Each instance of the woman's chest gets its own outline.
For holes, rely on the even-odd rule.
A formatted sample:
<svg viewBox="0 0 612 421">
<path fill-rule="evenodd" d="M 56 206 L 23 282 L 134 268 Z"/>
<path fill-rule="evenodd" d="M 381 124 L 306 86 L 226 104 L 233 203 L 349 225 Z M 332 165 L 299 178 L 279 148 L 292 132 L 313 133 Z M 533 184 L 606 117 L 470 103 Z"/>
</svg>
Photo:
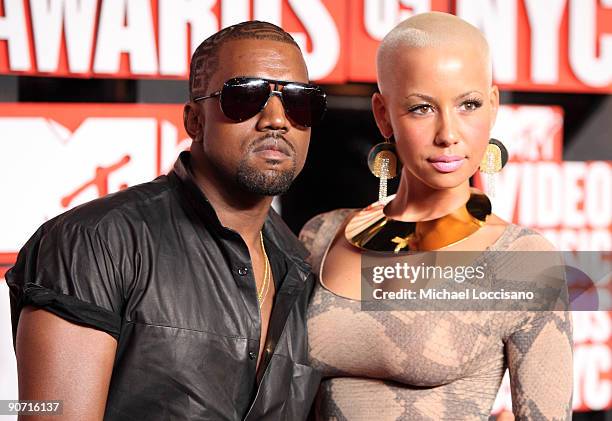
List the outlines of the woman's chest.
<svg viewBox="0 0 612 421">
<path fill-rule="evenodd" d="M 499 370 L 503 365 L 503 345 L 502 341 L 503 317 L 492 312 L 428 311 L 362 311 L 360 302 L 335 295 L 318 284 L 315 289 L 308 312 L 309 349 L 311 364 L 323 372 L 323 376 L 346 376 L 380 378 L 417 386 L 435 386 L 466 377 Z"/>
</svg>

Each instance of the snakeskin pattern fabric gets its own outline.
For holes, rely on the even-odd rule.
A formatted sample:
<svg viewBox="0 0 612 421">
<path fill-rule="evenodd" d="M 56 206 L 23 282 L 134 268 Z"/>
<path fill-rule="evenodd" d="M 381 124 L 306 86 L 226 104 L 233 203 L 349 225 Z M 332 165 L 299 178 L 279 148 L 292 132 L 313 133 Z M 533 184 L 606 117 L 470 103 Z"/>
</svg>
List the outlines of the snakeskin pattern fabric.
<svg viewBox="0 0 612 421">
<path fill-rule="evenodd" d="M 317 281 L 308 311 L 308 326 L 310 363 L 324 374 L 314 409 L 316 420 L 437 420 L 487 420 L 506 368 L 510 370 L 513 411 L 517 420 L 571 420 L 572 378 L 572 339 L 571 314 L 566 311 L 513 312 L 475 311 L 361 311 L 359 301 L 337 295 Z M 299 237 L 310 251 L 313 269 L 320 277 L 322 261 L 338 230 L 352 210 L 342 209 L 313 217 L 302 229 Z M 489 250 L 546 250 L 550 244 L 534 231 L 510 224 Z"/>
</svg>

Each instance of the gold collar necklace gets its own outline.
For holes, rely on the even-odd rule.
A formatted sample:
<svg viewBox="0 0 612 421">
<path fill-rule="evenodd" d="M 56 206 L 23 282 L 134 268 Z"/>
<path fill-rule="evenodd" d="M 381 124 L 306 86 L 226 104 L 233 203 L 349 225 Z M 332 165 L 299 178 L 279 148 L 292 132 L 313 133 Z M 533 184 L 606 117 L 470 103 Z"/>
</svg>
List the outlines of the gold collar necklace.
<svg viewBox="0 0 612 421">
<path fill-rule="evenodd" d="M 464 205 L 449 214 L 433 220 L 408 222 L 395 220 L 384 214 L 384 208 L 388 201 L 375 203 L 363 209 L 355 214 L 348 223 L 345 230 L 345 237 L 348 242 L 361 249 L 374 251 L 398 253 L 404 251 L 427 251 L 436 250 L 457 243 L 472 234 L 485 225 L 487 216 L 491 214 L 491 202 L 486 195 L 475 189 L 471 189 L 470 199 Z"/>
</svg>

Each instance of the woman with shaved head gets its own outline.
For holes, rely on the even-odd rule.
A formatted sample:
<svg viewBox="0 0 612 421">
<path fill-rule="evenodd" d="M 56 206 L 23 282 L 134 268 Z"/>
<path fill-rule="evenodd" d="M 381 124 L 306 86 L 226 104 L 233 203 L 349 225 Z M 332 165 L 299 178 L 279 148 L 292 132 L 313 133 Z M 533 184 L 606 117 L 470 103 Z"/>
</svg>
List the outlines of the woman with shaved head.
<svg viewBox="0 0 612 421">
<path fill-rule="evenodd" d="M 509 368 L 514 416 L 518 419 L 571 419 L 572 379 L 572 345 L 570 312 L 553 307 L 539 311 L 453 311 L 451 307 L 437 311 L 416 311 L 404 309 L 362 311 L 366 281 L 362 284 L 361 257 L 369 253 L 406 255 L 405 252 L 476 251 L 488 252 L 553 251 L 553 247 L 536 232 L 507 222 L 492 213 L 490 201 L 482 192 L 470 187 L 469 179 L 479 170 L 487 175 L 499 171 L 508 158 L 503 145 L 489 137 L 499 105 L 499 91 L 492 83 L 492 70 L 488 44 L 479 30 L 455 16 L 442 13 L 429 13 L 415 16 L 399 24 L 383 40 L 376 55 L 379 92 L 371 98 L 375 120 L 385 141 L 375 147 L 369 157 L 370 170 L 381 179 L 380 200 L 362 210 L 342 209 L 317 216 L 305 224 L 300 237 L 310 250 L 313 267 L 319 275 L 308 313 L 310 363 L 324 375 L 315 406 L 317 420 L 407 420 L 488 419 L 505 370 Z M 386 197 L 386 178 L 401 177 L 397 194 Z M 530 264 L 515 271 L 519 279 Z"/>
</svg>

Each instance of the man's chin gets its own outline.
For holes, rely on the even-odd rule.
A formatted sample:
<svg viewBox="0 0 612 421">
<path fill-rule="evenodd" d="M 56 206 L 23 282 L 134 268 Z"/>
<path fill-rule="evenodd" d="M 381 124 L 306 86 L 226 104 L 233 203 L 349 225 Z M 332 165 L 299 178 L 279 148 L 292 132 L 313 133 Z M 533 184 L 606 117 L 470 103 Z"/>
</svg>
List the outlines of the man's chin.
<svg viewBox="0 0 612 421">
<path fill-rule="evenodd" d="M 255 195 L 262 196 L 277 196 L 286 193 L 290 186 L 291 185 L 265 184 L 259 184 L 251 183 L 247 184 L 240 183 L 240 186 L 246 191 Z"/>
<path fill-rule="evenodd" d="M 279 173 L 287 171 L 292 171 L 296 165 L 295 161 L 291 158 L 284 156 L 280 159 L 270 157 L 266 158 L 262 157 L 255 160 L 250 166 L 255 170 L 267 173 L 275 172 Z"/>
<path fill-rule="evenodd" d="M 245 190 L 254 194 L 266 196 L 275 196 L 285 193 L 291 185 L 295 177 L 295 171 L 292 167 L 282 171 L 277 165 L 264 169 L 249 167 L 240 167 L 237 174 L 237 183 Z"/>
</svg>

